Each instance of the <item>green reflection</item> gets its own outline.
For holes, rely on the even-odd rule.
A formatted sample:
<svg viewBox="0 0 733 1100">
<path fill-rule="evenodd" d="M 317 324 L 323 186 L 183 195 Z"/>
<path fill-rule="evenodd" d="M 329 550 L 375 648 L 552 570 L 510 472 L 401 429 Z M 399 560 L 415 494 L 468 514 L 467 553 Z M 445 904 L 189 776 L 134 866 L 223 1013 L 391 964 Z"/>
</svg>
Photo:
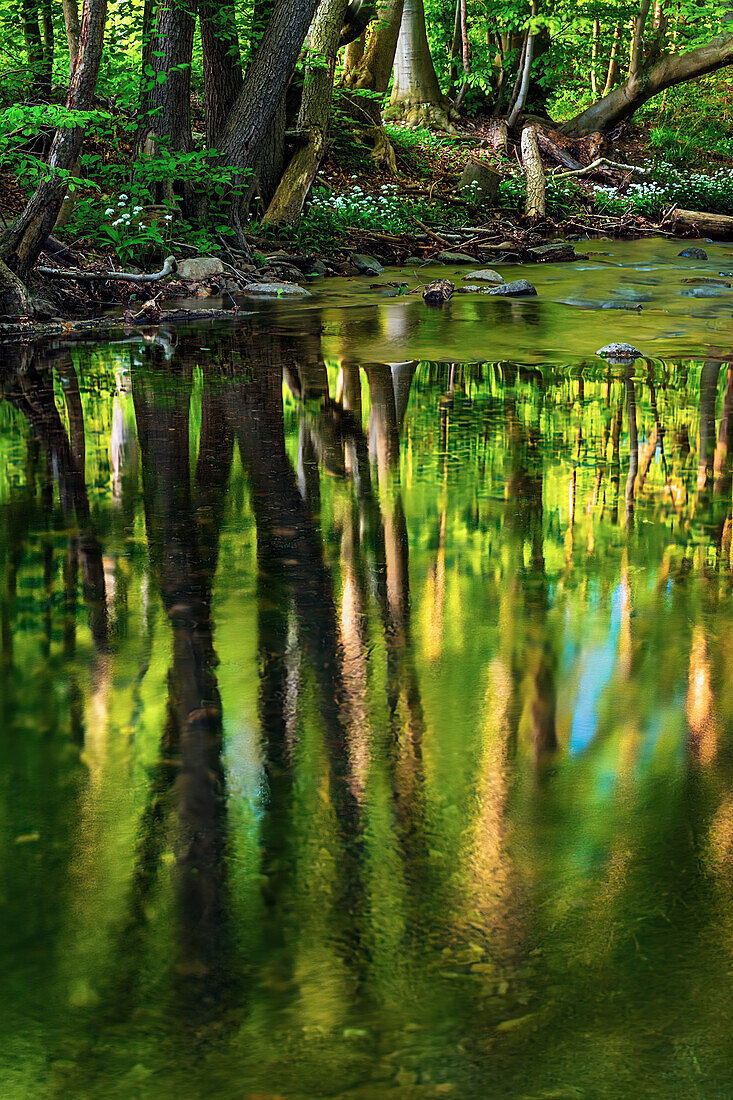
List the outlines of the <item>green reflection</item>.
<svg viewBox="0 0 733 1100">
<path fill-rule="evenodd" d="M 334 356 L 313 309 L 297 333 L 259 322 L 107 346 L 15 352 L 1 383 L 0 537 L 2 634 L 2 973 L 3 1095 L 11 1097 L 498 1096 L 527 1097 L 730 1096 L 729 1062 L 733 805 L 731 793 L 731 455 L 733 368 L 716 360 L 637 363 L 636 374 L 602 365 L 358 361 Z"/>
</svg>

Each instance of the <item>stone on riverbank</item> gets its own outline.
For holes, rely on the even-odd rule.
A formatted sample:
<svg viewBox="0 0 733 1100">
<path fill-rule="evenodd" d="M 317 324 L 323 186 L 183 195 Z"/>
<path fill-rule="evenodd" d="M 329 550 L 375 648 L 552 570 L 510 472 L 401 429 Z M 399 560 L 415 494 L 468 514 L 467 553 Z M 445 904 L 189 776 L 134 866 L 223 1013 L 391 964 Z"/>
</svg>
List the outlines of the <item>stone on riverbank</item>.
<svg viewBox="0 0 733 1100">
<path fill-rule="evenodd" d="M 700 248 L 693 247 L 691 248 L 687 248 L 679 252 L 677 256 L 684 258 L 692 258 L 700 260 L 708 260 L 708 255 L 706 251 Z"/>
<path fill-rule="evenodd" d="M 200 281 L 214 276 L 223 274 L 225 269 L 222 261 L 217 257 L 196 257 L 179 261 L 177 267 L 177 276 L 184 281 Z"/>
<path fill-rule="evenodd" d="M 572 245 L 562 242 L 554 242 L 539 246 L 528 248 L 526 251 L 529 257 L 533 262 L 542 263 L 571 262 L 578 258 Z"/>
<path fill-rule="evenodd" d="M 378 275 L 383 273 L 384 269 L 380 262 L 374 257 L 367 254 L 359 254 L 355 253 L 350 256 L 350 261 L 354 266 L 359 274 L 368 275 Z"/>
<path fill-rule="evenodd" d="M 476 159 L 470 159 L 466 165 L 461 175 L 457 190 L 474 205 L 479 206 L 495 198 L 501 181 L 501 176 L 481 161 Z"/>
<path fill-rule="evenodd" d="M 424 286 L 423 297 L 426 303 L 431 304 L 442 304 L 450 300 L 454 292 L 454 284 L 447 280 L 436 280 Z"/>
<path fill-rule="evenodd" d="M 459 265 L 474 264 L 477 262 L 475 258 L 469 255 L 457 252 L 443 251 L 438 254 L 437 259 L 440 263 Z"/>
</svg>

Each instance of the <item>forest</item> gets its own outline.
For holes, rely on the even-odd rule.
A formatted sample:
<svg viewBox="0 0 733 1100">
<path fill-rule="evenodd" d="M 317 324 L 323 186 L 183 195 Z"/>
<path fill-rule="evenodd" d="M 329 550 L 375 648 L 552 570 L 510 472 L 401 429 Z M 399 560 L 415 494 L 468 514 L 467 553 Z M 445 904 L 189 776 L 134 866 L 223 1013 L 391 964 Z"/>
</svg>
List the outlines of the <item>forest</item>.
<svg viewBox="0 0 733 1100">
<path fill-rule="evenodd" d="M 40 278 L 43 298 L 84 296 L 122 266 L 130 278 L 116 287 L 129 292 L 154 266 L 158 280 L 174 272 L 177 258 L 214 254 L 236 272 L 255 272 L 269 251 L 346 258 L 352 253 L 379 251 L 393 263 L 460 240 L 464 227 L 537 228 L 540 240 L 560 227 L 632 234 L 660 226 L 692 235 L 730 236 L 727 219 L 733 205 L 733 126 L 727 69 L 733 60 L 733 28 L 727 3 L 660 0 L 588 0 L 541 5 L 538 0 L 222 0 L 1 0 L 0 5 L 0 315 L 42 317 L 32 286 Z"/>
</svg>

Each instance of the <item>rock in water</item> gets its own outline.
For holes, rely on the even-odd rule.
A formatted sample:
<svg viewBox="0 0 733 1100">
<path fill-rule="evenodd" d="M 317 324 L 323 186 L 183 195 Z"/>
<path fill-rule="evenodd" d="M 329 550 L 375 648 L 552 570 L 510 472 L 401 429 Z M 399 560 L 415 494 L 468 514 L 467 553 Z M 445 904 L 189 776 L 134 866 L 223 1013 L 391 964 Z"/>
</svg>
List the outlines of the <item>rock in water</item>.
<svg viewBox="0 0 733 1100">
<path fill-rule="evenodd" d="M 628 343 L 611 343 L 599 349 L 596 353 L 599 357 L 606 359 L 612 362 L 629 363 L 638 358 L 643 357 L 643 353 Z"/>
<path fill-rule="evenodd" d="M 360 274 L 371 275 L 379 275 L 385 270 L 376 258 L 367 254 L 351 254 L 350 260 Z"/>
<path fill-rule="evenodd" d="M 692 258 L 700 260 L 708 260 L 708 255 L 706 251 L 700 248 L 692 247 L 694 248 L 687 248 L 679 252 L 677 256 L 684 258 Z"/>
<path fill-rule="evenodd" d="M 436 280 L 424 286 L 423 295 L 424 301 L 430 304 L 442 304 L 448 301 L 452 298 L 454 291 L 454 284 L 447 280 Z"/>
<path fill-rule="evenodd" d="M 537 292 L 535 287 L 525 279 L 522 279 L 503 285 L 492 287 L 484 293 L 496 296 L 536 296 Z"/>
<path fill-rule="evenodd" d="M 470 255 L 457 252 L 443 251 L 438 254 L 437 260 L 444 264 L 463 265 L 477 263 L 476 259 Z"/>
<path fill-rule="evenodd" d="M 277 297 L 302 297 L 311 296 L 311 293 L 306 289 L 294 284 L 269 282 L 267 283 L 249 283 L 244 285 L 241 289 L 241 293 L 252 296 Z"/>
<path fill-rule="evenodd" d="M 577 258 L 574 248 L 571 244 L 560 242 L 554 242 L 539 246 L 526 249 L 529 258 L 533 261 L 539 263 L 570 262 L 575 261 Z"/>
<path fill-rule="evenodd" d="M 178 277 L 186 281 L 199 281 L 213 276 L 222 274 L 225 270 L 222 261 L 217 257 L 198 257 L 190 259 L 186 259 L 179 262 L 177 268 Z"/>
<path fill-rule="evenodd" d="M 680 281 L 684 284 L 703 286 L 716 286 L 726 288 L 730 288 L 732 284 L 729 282 L 719 278 L 705 277 L 694 277 L 690 278 L 685 278 Z"/>
<path fill-rule="evenodd" d="M 484 268 L 472 272 L 464 276 L 464 281 L 469 280 L 474 280 L 496 284 L 504 284 L 505 280 L 497 271 L 488 268 Z"/>
</svg>

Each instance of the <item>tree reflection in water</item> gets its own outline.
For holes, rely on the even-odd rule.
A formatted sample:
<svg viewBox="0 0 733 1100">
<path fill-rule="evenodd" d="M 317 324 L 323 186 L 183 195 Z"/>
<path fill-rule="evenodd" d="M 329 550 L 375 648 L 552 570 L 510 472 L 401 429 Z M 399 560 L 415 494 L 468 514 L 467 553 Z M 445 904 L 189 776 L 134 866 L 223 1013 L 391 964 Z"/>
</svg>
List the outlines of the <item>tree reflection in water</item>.
<svg viewBox="0 0 733 1100">
<path fill-rule="evenodd" d="M 4 747 L 13 766 L 3 781 L 15 845 L 2 870 L 12 888 L 7 916 L 18 1016 L 28 1023 L 45 1000 L 44 1072 L 49 1094 L 138 1095 L 236 1092 L 433 1096 L 450 1083 L 463 1095 L 539 1095 L 558 1079 L 589 1095 L 621 1095 L 653 1064 L 682 1095 L 690 1080 L 684 1049 L 692 1050 L 710 1094 L 726 1093 L 717 954 L 730 931 L 730 621 L 733 368 L 711 361 L 615 375 L 605 366 L 575 373 L 502 364 L 335 363 L 322 358 L 318 314 L 298 336 L 250 327 L 185 334 L 112 349 L 17 353 L 1 383 L 6 479 L 0 483 Z M 39 1074 L 28 1047 L 8 1042 L 16 1076 Z M 22 919 L 41 898 L 47 915 L 36 919 L 37 951 L 28 953 Z M 629 1039 L 629 1018 L 647 1036 L 620 1068 L 613 1052 Z M 680 984 L 707 1031 L 691 1030 L 675 1007 Z M 36 823 L 44 870 L 18 860 Z"/>
</svg>

